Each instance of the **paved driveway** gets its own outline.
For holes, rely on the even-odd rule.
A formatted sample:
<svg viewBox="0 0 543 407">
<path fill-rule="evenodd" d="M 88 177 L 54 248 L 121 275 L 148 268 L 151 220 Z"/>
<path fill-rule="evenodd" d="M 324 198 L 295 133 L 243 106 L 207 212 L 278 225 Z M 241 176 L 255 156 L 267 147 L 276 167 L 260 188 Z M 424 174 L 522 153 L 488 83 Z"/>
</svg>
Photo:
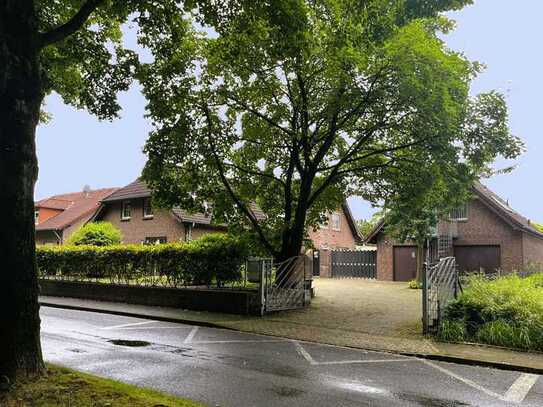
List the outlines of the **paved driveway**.
<svg viewBox="0 0 543 407">
<path fill-rule="evenodd" d="M 313 283 L 317 294 L 310 307 L 304 310 L 294 311 L 272 316 L 273 319 L 301 323 L 318 327 L 343 330 L 381 336 L 412 338 L 421 338 L 421 323 L 422 311 L 421 290 L 408 289 L 407 283 L 391 282 L 385 282 L 361 279 L 338 279 L 316 278 Z"/>
<path fill-rule="evenodd" d="M 228 407 L 277 406 L 317 407 L 322 406 L 347 407 L 432 406 L 436 407 L 455 406 L 543 406 L 543 380 L 536 375 L 435 362 L 385 353 L 358 350 L 236 332 L 220 329 L 199 327 L 88 312 L 55 309 L 43 307 L 41 311 L 43 351 L 47 361 L 127 382 L 156 389 L 201 401 L 212 406 Z"/>
</svg>

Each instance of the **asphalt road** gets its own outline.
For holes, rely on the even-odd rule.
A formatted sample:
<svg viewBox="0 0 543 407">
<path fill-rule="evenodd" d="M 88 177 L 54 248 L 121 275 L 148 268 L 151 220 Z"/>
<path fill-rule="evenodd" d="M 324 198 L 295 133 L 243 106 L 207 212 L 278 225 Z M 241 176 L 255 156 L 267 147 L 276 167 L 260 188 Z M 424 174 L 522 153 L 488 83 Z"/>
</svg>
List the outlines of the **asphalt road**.
<svg viewBox="0 0 543 407">
<path fill-rule="evenodd" d="M 475 406 L 543 406 L 543 379 L 535 375 L 430 361 L 389 354 L 315 344 L 217 329 L 191 326 L 96 313 L 42 307 L 42 340 L 45 359 L 50 362 L 137 385 L 156 389 L 203 402 L 211 406 L 231 407 L 262 406 L 316 407 L 321 406 L 434 406 L 438 407 Z"/>
</svg>

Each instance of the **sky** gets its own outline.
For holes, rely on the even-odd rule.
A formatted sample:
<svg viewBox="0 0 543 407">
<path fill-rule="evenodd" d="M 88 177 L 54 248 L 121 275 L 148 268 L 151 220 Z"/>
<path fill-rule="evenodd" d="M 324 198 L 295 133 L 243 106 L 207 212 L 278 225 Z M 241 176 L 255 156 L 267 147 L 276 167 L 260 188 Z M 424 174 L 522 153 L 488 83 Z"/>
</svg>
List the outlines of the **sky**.
<svg viewBox="0 0 543 407">
<path fill-rule="evenodd" d="M 543 139 L 540 134 L 540 121 L 543 116 L 543 106 L 541 102 L 543 95 L 543 56 L 540 45 L 543 32 L 540 17 L 543 13 L 543 0 L 475 0 L 475 4 L 448 16 L 457 21 L 457 29 L 444 38 L 449 48 L 462 52 L 470 59 L 484 63 L 488 67 L 472 85 L 472 94 L 496 89 L 507 95 L 511 131 L 525 142 L 527 150 L 515 163 L 496 162 L 496 169 L 515 164 L 516 168 L 512 173 L 495 176 L 483 182 L 503 198 L 508 200 L 512 207 L 531 220 L 543 222 L 543 186 L 537 180 L 543 176 Z M 129 91 L 118 95 L 122 107 L 121 118 L 111 122 L 98 120 L 84 111 L 77 110 L 64 104 L 56 93 L 47 97 L 45 109 L 53 116 L 49 124 L 41 124 L 37 131 L 37 151 L 40 169 L 35 195 L 37 199 L 61 193 L 80 191 L 86 184 L 93 188 L 122 187 L 138 177 L 145 163 L 145 156 L 142 149 L 151 127 L 145 116 L 145 101 L 139 86 L 136 82 Z M 348 200 L 356 219 L 369 218 L 376 209 L 354 196 Z M 128 44 L 135 40 L 129 36 Z"/>
</svg>

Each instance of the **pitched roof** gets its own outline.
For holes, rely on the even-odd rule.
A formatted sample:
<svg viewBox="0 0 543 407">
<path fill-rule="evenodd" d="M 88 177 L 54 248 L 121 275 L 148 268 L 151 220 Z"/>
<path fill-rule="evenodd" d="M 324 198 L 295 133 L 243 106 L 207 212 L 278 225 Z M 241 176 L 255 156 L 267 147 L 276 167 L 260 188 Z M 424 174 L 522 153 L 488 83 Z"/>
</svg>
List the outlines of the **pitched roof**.
<svg viewBox="0 0 543 407">
<path fill-rule="evenodd" d="M 473 185 L 472 190 L 475 196 L 492 211 L 513 228 L 520 231 L 528 233 L 537 237 L 543 239 L 543 233 L 534 227 L 529 220 L 511 208 L 508 203 L 480 182 L 477 182 Z M 384 219 L 381 219 L 375 226 L 371 232 L 364 239 L 364 243 L 369 243 L 373 241 L 385 225 Z"/>
<path fill-rule="evenodd" d="M 349 206 L 347 200 L 345 200 L 342 205 L 342 208 L 344 212 L 348 222 L 349 226 L 354 237 L 357 243 L 361 243 L 363 239 L 362 238 L 359 231 L 356 221 L 355 221 Z"/>
<path fill-rule="evenodd" d="M 110 202 L 128 199 L 151 197 L 151 191 L 144 181 L 140 179 L 136 179 L 136 180 L 122 188 L 118 189 L 113 193 L 107 197 L 101 200 L 104 202 Z"/>
<path fill-rule="evenodd" d="M 100 201 L 116 191 L 116 188 L 107 188 L 90 191 L 73 193 L 58 195 L 41 200 L 35 203 L 36 208 L 49 208 L 63 210 L 59 214 L 39 223 L 35 227 L 37 231 L 48 230 L 61 230 L 73 224 L 73 223 L 87 215 L 93 214 L 100 207 Z"/>
</svg>

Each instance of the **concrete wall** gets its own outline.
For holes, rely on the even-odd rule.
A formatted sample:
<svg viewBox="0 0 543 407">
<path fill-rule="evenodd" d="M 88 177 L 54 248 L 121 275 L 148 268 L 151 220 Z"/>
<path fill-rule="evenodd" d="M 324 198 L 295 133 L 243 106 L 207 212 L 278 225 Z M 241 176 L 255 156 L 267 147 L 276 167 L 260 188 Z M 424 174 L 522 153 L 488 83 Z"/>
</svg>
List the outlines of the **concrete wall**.
<svg viewBox="0 0 543 407">
<path fill-rule="evenodd" d="M 245 315 L 260 315 L 258 292 L 254 291 L 247 291 L 199 289 L 181 289 L 153 287 L 120 286 L 92 283 L 84 283 L 43 280 L 39 280 L 41 295 L 49 296 L 70 297 L 102 301 L 109 301 L 144 305 L 170 307 L 175 308 Z"/>
<path fill-rule="evenodd" d="M 331 216 L 330 214 L 328 224 L 323 225 L 316 230 L 310 230 L 308 234 L 316 249 L 354 249 L 356 246 L 356 242 L 348 223 L 346 216 L 342 208 L 335 212 L 340 215 L 340 226 L 339 230 L 333 229 L 331 223 Z"/>
</svg>

